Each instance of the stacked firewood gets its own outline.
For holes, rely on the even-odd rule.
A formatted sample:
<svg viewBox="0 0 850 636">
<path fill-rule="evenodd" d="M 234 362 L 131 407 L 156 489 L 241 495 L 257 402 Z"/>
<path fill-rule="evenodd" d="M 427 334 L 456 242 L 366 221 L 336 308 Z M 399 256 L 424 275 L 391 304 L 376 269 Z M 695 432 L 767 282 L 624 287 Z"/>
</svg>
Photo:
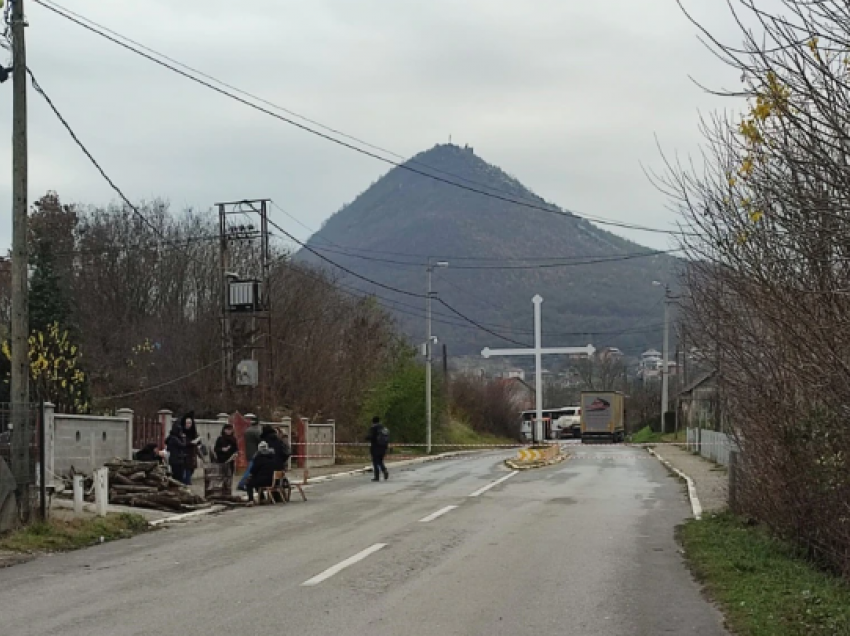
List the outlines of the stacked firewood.
<svg viewBox="0 0 850 636">
<path fill-rule="evenodd" d="M 182 483 L 170 477 L 165 466 L 157 462 L 147 462 L 115 459 L 105 464 L 109 471 L 109 503 L 114 504 L 179 512 L 197 510 L 211 505 L 202 497 L 195 494 Z"/>
</svg>

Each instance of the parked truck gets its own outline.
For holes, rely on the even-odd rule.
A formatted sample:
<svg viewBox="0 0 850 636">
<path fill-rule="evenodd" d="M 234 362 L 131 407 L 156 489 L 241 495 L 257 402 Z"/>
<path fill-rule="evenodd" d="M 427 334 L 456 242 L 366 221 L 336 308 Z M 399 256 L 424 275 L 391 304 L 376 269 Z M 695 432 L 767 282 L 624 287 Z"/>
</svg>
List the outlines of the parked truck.
<svg viewBox="0 0 850 636">
<path fill-rule="evenodd" d="M 624 441 L 625 437 L 625 419 L 624 396 L 621 392 L 607 391 L 586 391 L 581 393 L 581 435 L 582 443 L 604 442 L 617 443 Z"/>
</svg>

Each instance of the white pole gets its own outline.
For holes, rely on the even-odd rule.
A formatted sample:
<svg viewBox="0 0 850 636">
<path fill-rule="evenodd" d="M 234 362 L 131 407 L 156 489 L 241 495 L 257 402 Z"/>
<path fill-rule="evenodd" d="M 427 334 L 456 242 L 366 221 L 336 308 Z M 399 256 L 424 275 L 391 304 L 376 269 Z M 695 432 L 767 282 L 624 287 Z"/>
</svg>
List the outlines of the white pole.
<svg viewBox="0 0 850 636">
<path fill-rule="evenodd" d="M 432 368 L 432 336 L 431 313 L 432 279 L 432 266 L 429 258 L 427 270 L 426 327 L 426 453 L 430 454 L 432 450 L 432 402 L 431 398 Z"/>
<path fill-rule="evenodd" d="M 83 481 L 82 475 L 74 475 L 73 480 L 73 498 L 74 512 L 75 516 L 81 516 L 83 511 L 84 494 Z"/>
<path fill-rule="evenodd" d="M 94 473 L 95 497 L 96 510 L 98 516 L 105 517 L 107 513 L 109 487 L 108 484 L 108 468 L 105 467 L 97 469 Z"/>
<path fill-rule="evenodd" d="M 663 358 L 662 365 L 662 387 L 661 410 L 661 432 L 666 434 L 666 414 L 668 409 L 669 397 L 669 297 L 669 287 L 665 287 L 664 312 Z"/>
<path fill-rule="evenodd" d="M 542 316 L 541 305 L 544 299 L 539 295 L 535 295 L 533 299 L 534 306 L 535 352 L 535 360 L 536 368 L 535 373 L 536 405 L 536 423 L 532 435 L 532 443 L 542 442 L 542 425 L 543 397 L 542 374 Z"/>
</svg>

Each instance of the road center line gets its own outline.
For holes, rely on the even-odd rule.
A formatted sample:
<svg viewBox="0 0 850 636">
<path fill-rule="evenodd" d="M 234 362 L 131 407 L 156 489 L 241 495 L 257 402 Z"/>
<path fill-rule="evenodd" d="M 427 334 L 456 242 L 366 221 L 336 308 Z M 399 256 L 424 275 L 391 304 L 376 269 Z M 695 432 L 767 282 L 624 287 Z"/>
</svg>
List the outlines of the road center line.
<svg viewBox="0 0 850 636">
<path fill-rule="evenodd" d="M 348 567 L 355 564 L 387 546 L 387 544 L 382 543 L 378 543 L 343 561 L 331 567 L 314 577 L 303 583 L 302 586 L 315 586 L 337 574 Z"/>
<path fill-rule="evenodd" d="M 433 513 L 419 520 L 422 523 L 427 523 L 436 519 L 458 507 L 457 505 L 449 505 L 444 508 Z"/>
<path fill-rule="evenodd" d="M 477 490 L 469 495 L 469 497 L 477 497 L 494 487 L 512 477 L 518 473 L 518 471 L 512 471 L 512 472 L 485 486 Z"/>
</svg>

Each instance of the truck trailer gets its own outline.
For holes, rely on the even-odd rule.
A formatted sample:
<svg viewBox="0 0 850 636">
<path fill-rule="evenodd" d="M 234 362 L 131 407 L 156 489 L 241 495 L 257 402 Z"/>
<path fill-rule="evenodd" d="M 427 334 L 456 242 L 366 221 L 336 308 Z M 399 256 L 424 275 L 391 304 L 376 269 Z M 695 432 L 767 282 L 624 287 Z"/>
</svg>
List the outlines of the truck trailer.
<svg viewBox="0 0 850 636">
<path fill-rule="evenodd" d="M 581 393 L 581 435 L 582 443 L 606 442 L 615 443 L 623 442 L 625 438 L 625 412 L 624 405 L 625 397 L 621 392 L 607 391 L 586 391 Z"/>
</svg>

